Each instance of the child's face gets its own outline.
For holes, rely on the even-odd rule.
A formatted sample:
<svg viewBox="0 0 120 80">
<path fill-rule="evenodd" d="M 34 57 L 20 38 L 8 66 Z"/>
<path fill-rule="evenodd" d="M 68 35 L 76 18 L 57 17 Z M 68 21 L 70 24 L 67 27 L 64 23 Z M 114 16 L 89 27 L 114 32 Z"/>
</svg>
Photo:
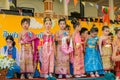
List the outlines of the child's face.
<svg viewBox="0 0 120 80">
<path fill-rule="evenodd" d="M 8 47 L 12 47 L 13 41 L 9 39 L 7 40 L 6 41 Z"/>
<path fill-rule="evenodd" d="M 22 23 L 22 25 L 23 29 L 28 30 L 29 26 L 29 23 L 25 21 L 26 22 Z"/>
<path fill-rule="evenodd" d="M 112 42 L 113 40 L 113 35 L 111 35 L 109 36 L 108 37 Z"/>
<path fill-rule="evenodd" d="M 105 28 L 103 31 L 104 34 L 107 35 L 109 34 L 109 28 Z"/>
<path fill-rule="evenodd" d="M 44 24 L 47 30 L 51 30 L 50 29 L 52 25 L 52 22 L 50 21 L 46 21 L 45 24 Z"/>
<path fill-rule="evenodd" d="M 80 25 L 77 25 L 76 27 L 77 31 L 80 31 L 81 29 Z"/>
<path fill-rule="evenodd" d="M 88 31 L 85 31 L 83 34 L 84 37 L 87 37 L 88 35 Z"/>
<path fill-rule="evenodd" d="M 66 31 L 69 32 L 70 32 L 70 29 L 69 28 L 65 28 Z"/>
<path fill-rule="evenodd" d="M 117 37 L 120 38 L 120 31 L 117 32 Z"/>
<path fill-rule="evenodd" d="M 61 30 L 64 30 L 66 26 L 66 25 L 65 21 L 61 21 L 59 24 Z"/>
<path fill-rule="evenodd" d="M 92 37 L 96 37 L 98 33 L 99 32 L 92 32 L 91 35 Z"/>
</svg>

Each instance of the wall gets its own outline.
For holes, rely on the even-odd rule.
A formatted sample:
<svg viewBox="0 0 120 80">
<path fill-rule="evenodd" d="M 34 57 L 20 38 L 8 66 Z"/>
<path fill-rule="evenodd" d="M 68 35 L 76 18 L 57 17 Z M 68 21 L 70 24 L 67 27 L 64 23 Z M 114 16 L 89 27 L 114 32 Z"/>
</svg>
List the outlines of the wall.
<svg viewBox="0 0 120 80">
<path fill-rule="evenodd" d="M 44 12 L 44 2 L 43 4 L 42 0 L 17 0 L 17 6 L 20 7 L 28 7 L 36 9 L 35 10 L 35 12 L 40 12 L 40 13 Z"/>
<path fill-rule="evenodd" d="M 43 0 L 17 0 L 17 6 L 20 7 L 28 7 L 36 9 L 35 10 L 35 12 L 43 13 L 44 11 L 44 5 Z M 97 17 L 98 13 L 96 7 L 94 6 L 92 6 L 87 2 L 85 6 L 85 17 Z M 61 15 L 62 14 L 63 16 L 64 12 L 64 6 L 62 1 L 61 4 L 59 0 L 54 0 L 53 10 L 55 14 L 60 14 Z M 80 8 L 79 1 L 76 7 L 74 7 L 74 3 L 73 0 L 70 0 L 70 2 L 68 6 L 68 13 L 70 16 L 70 12 L 75 12 L 73 11 L 77 12 L 80 12 Z M 2 7 L 6 8 L 8 6 L 5 6 L 6 2 L 5 1 L 7 0 L 0 0 L 0 9 Z"/>
<path fill-rule="evenodd" d="M 35 8 L 35 12 L 44 12 L 44 2 L 43 4 L 42 0 L 17 0 L 17 6 L 20 7 L 26 7 Z M 54 0 L 54 4 L 53 2 L 54 6 L 53 4 L 53 10 L 55 14 L 64 14 L 64 6 L 62 1 L 61 4 L 59 0 Z M 72 0 L 71 0 L 68 6 L 69 14 L 70 16 L 70 12 L 71 12 L 75 11 L 80 12 L 80 10 L 79 1 L 75 9 L 74 4 Z"/>
<path fill-rule="evenodd" d="M 7 0 L 0 0 L 0 9 L 9 9 L 9 1 Z"/>
<path fill-rule="evenodd" d="M 95 8 L 95 3 L 92 4 L 94 5 L 90 5 L 90 3 L 86 2 L 85 7 L 85 17 L 93 17 L 97 18 L 98 14 L 98 11 L 96 7 Z"/>
</svg>

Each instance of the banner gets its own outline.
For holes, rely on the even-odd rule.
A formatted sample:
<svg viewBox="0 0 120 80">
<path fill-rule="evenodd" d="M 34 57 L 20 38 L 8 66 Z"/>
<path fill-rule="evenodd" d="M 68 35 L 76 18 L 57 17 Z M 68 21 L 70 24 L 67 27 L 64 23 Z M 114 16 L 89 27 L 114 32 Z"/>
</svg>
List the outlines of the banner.
<svg viewBox="0 0 120 80">
<path fill-rule="evenodd" d="M 8 35 L 12 35 L 15 39 L 16 45 L 18 48 L 20 47 L 18 43 L 18 33 L 22 30 L 21 23 L 22 18 L 27 17 L 25 16 L 20 16 L 12 15 L 0 14 L 0 48 L 4 46 L 5 44 L 6 46 L 6 42 L 5 39 Z M 43 24 L 43 18 L 38 18 L 30 17 L 31 20 L 30 31 L 34 32 L 40 39 L 42 36 L 42 34 L 45 29 L 44 25 Z M 103 25 L 102 23 L 97 22 L 91 23 L 93 22 L 89 22 L 89 26 L 86 22 L 87 21 L 80 21 L 81 27 L 85 27 L 88 28 L 89 31 L 93 24 L 95 24 L 99 29 L 99 34 L 97 35 L 101 35 L 101 29 Z M 52 33 L 54 33 L 55 35 L 56 31 L 57 31 L 59 30 L 58 21 L 57 19 L 53 19 L 52 22 L 53 24 L 51 29 Z M 67 24 L 71 26 L 70 30 L 71 29 L 70 33 L 71 31 L 71 33 L 73 32 L 73 28 L 71 23 L 70 20 L 67 20 Z M 99 25 L 100 24 L 102 25 Z"/>
</svg>

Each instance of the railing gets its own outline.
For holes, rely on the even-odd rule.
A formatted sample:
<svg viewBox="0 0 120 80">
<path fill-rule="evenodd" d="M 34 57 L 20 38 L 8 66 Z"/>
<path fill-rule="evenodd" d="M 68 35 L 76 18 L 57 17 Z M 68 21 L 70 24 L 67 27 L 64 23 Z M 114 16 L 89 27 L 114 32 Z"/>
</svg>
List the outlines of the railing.
<svg viewBox="0 0 120 80">
<path fill-rule="evenodd" d="M 47 13 L 34 13 L 34 17 L 42 18 L 45 17 L 57 18 L 58 19 L 62 17 L 68 18 L 68 16 L 64 15 L 60 15 Z"/>
</svg>

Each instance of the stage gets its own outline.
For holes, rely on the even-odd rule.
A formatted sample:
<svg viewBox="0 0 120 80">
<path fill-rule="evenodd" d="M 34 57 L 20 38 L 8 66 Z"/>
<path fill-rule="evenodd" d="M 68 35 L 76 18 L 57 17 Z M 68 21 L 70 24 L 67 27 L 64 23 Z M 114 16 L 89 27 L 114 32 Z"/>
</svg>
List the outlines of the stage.
<svg viewBox="0 0 120 80">
<path fill-rule="evenodd" d="M 53 78 L 49 77 L 48 79 L 43 78 L 39 78 L 29 79 L 5 79 L 1 78 L 3 79 L 0 78 L 0 80 L 115 80 L 115 75 L 112 73 L 105 73 L 107 74 L 103 74 L 105 75 L 98 78 L 97 77 L 95 78 L 88 77 L 84 78 L 73 78 L 75 77 L 67 79 L 66 78 L 58 79 L 59 78 L 56 79 L 52 77 Z"/>
<path fill-rule="evenodd" d="M 60 79 L 56 79 L 59 80 L 107 80 L 103 77 L 99 77 L 101 78 L 74 78 L 64 79 L 66 78 Z M 47 80 L 47 79 L 41 78 L 36 78 L 32 79 L 21 79 L 24 80 Z M 20 79 L 5 79 L 6 80 L 22 80 Z M 52 80 L 50 79 L 48 79 L 48 80 Z M 0 80 L 2 80 L 1 78 Z M 3 79 L 3 80 L 4 80 L 4 79 Z"/>
<path fill-rule="evenodd" d="M 106 80 L 106 79 L 102 77 L 100 78 L 76 78 L 64 79 L 66 78 L 62 79 L 56 79 L 59 80 Z M 24 80 L 47 80 L 47 79 L 41 78 L 36 78 L 32 79 L 21 79 Z M 22 80 L 20 79 L 4 79 L 7 80 Z M 48 79 L 48 80 L 52 80 L 50 79 Z M 0 80 L 1 80 L 1 79 L 0 78 Z"/>
</svg>

